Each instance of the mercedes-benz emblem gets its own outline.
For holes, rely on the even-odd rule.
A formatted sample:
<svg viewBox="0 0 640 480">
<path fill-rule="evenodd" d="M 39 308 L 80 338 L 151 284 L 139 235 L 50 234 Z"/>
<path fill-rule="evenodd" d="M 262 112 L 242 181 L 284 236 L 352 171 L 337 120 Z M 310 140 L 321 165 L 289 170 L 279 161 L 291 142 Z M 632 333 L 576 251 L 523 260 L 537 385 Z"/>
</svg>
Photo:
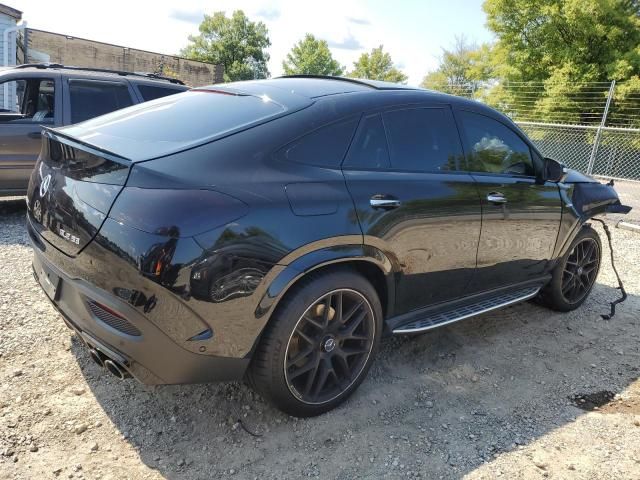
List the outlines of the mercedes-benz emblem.
<svg viewBox="0 0 640 480">
<path fill-rule="evenodd" d="M 36 220 L 40 223 L 42 223 L 42 208 L 41 204 L 39 200 L 34 201 L 33 211 L 33 215 Z"/>
<path fill-rule="evenodd" d="M 323 345 L 323 348 L 325 352 L 330 352 L 335 348 L 336 344 L 335 339 L 331 337 L 330 337 L 325 340 L 325 341 Z"/>
<path fill-rule="evenodd" d="M 48 174 L 42 179 L 40 186 L 40 190 L 39 191 L 41 199 L 45 196 L 49 188 L 51 180 L 51 176 L 52 175 Z"/>
</svg>

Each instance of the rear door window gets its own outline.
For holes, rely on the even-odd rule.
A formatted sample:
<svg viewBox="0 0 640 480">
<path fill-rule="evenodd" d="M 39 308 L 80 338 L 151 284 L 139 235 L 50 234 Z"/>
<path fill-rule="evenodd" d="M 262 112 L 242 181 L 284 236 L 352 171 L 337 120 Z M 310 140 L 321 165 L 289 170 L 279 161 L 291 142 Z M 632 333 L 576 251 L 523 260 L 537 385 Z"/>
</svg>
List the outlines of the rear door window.
<svg viewBox="0 0 640 480">
<path fill-rule="evenodd" d="M 139 84 L 137 87 L 144 101 L 148 101 L 179 93 L 186 90 L 181 90 L 179 89 L 166 87 L 149 85 Z"/>
<path fill-rule="evenodd" d="M 390 167 L 389 154 L 386 135 L 381 114 L 376 114 L 364 117 L 361 121 L 344 163 L 344 168 L 363 169 L 384 169 Z"/>
<path fill-rule="evenodd" d="M 487 116 L 467 111 L 460 111 L 456 113 L 461 122 L 468 151 L 468 158 L 469 170 L 473 172 L 530 176 L 535 176 L 535 171 L 530 148 L 514 131 L 505 125 Z"/>
<path fill-rule="evenodd" d="M 277 156 L 284 159 L 298 163 L 330 168 L 339 168 L 343 160 L 357 124 L 358 118 L 354 117 L 345 121 L 338 122 L 318 129 L 306 135 L 291 143 L 281 150 Z"/>
<path fill-rule="evenodd" d="M 48 124 L 53 123 L 55 114 L 55 83 L 53 79 L 45 79 L 29 78 L 8 81 L 0 83 L 0 122 Z"/>
<path fill-rule="evenodd" d="M 133 105 L 133 103 L 127 83 L 117 82 L 76 79 L 70 79 L 69 84 L 70 105 L 71 113 L 71 123 L 77 123 Z"/>
<path fill-rule="evenodd" d="M 447 108 L 412 108 L 384 112 L 383 117 L 388 139 L 391 165 L 394 169 L 425 172 L 454 171 L 464 169 L 460 164 L 462 157 L 462 147 L 451 111 Z"/>
</svg>

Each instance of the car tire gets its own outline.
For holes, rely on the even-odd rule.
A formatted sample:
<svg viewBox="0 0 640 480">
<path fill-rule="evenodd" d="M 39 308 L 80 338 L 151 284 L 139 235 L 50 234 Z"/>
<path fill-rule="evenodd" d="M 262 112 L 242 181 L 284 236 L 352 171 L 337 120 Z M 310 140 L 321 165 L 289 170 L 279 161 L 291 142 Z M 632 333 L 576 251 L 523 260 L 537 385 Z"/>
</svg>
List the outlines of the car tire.
<svg viewBox="0 0 640 480">
<path fill-rule="evenodd" d="M 541 292 L 538 298 L 539 303 L 554 310 L 565 312 L 576 309 L 586 300 L 594 285 L 600 268 L 602 255 L 602 245 L 598 234 L 591 226 L 584 226 L 576 236 L 567 251 L 559 260 L 552 274 L 552 280 Z"/>
<path fill-rule="evenodd" d="M 282 411 L 295 417 L 312 417 L 331 410 L 346 400 L 357 388 L 366 376 L 379 346 L 382 330 L 382 310 L 376 290 L 365 278 L 350 269 L 341 269 L 310 275 L 303 279 L 288 292 L 278 306 L 264 332 L 252 359 L 247 375 L 249 383 L 256 391 Z"/>
</svg>

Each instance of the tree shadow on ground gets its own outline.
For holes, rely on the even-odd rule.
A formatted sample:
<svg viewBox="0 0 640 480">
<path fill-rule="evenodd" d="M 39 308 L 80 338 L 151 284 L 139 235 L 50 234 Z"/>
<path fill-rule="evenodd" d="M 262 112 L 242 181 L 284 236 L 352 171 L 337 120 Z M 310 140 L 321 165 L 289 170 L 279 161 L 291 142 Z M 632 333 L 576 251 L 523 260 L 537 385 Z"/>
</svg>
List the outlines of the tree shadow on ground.
<svg viewBox="0 0 640 480">
<path fill-rule="evenodd" d="M 632 294 L 611 322 L 602 320 L 598 314 L 608 312 L 608 302 L 619 294 L 614 288 L 599 283 L 581 309 L 565 314 L 552 312 L 533 303 L 522 304 L 447 326 L 420 336 L 386 338 L 367 380 L 344 406 L 314 419 L 297 420 L 275 410 L 241 383 L 205 385 L 146 387 L 134 381 L 120 382 L 95 366 L 78 340 L 71 349 L 77 356 L 88 384 L 108 417 L 139 453 L 143 462 L 167 478 L 217 478 L 226 474 L 237 474 L 241 478 L 297 478 L 308 475 L 323 478 L 405 478 L 419 475 L 423 478 L 459 478 L 500 454 L 529 443 L 583 415 L 571 399 L 596 392 L 620 392 L 640 376 L 637 359 L 619 353 L 637 351 L 640 298 Z"/>
<path fill-rule="evenodd" d="M 25 197 L 15 197 L 1 198 L 0 196 L 0 215 L 5 215 L 22 214 L 26 213 L 26 206 Z"/>
</svg>

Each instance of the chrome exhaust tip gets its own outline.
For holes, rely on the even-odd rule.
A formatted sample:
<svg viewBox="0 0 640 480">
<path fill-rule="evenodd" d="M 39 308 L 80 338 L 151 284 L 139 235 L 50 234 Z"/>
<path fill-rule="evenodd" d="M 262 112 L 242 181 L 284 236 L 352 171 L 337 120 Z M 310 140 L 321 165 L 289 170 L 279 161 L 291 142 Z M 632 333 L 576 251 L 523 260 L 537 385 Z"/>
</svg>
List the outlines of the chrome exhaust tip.
<svg viewBox="0 0 640 480">
<path fill-rule="evenodd" d="M 96 350 L 92 348 L 88 350 L 91 358 L 97 365 L 101 367 L 105 367 L 105 356 Z"/>
<path fill-rule="evenodd" d="M 124 366 L 113 360 L 109 359 L 104 361 L 104 367 L 113 375 L 119 379 L 123 380 L 131 376 Z"/>
</svg>

